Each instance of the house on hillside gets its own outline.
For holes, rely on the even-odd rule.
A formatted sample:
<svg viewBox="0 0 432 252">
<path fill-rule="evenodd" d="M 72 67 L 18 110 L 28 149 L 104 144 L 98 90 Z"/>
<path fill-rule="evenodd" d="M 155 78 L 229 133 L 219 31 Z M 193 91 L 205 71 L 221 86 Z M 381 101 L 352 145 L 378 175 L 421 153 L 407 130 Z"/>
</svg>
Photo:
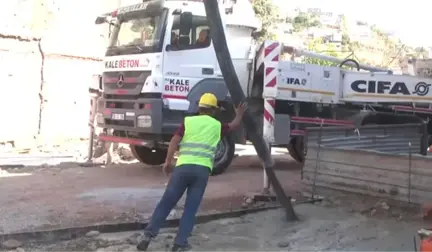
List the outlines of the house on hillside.
<svg viewBox="0 0 432 252">
<path fill-rule="evenodd" d="M 278 41 L 280 41 L 284 43 L 286 43 L 293 39 L 293 28 L 292 24 L 283 22 L 279 22 L 281 23 L 276 24 L 274 29 L 272 29 L 272 31 L 276 36 Z"/>
<path fill-rule="evenodd" d="M 361 42 L 365 44 L 373 43 L 373 32 L 371 28 L 364 22 L 359 21 L 355 20 L 350 20 L 348 18 L 346 22 L 347 34 L 352 42 Z"/>
</svg>

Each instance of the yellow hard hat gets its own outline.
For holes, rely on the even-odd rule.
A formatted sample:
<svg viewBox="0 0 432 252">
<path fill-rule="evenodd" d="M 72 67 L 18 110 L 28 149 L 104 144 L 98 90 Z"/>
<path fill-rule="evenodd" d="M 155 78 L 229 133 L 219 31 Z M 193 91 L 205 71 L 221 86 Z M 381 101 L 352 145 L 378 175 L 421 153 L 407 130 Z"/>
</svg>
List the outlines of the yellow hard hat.
<svg viewBox="0 0 432 252">
<path fill-rule="evenodd" d="M 210 107 L 216 108 L 218 107 L 217 103 L 217 99 L 215 95 L 211 93 L 206 93 L 202 95 L 199 101 L 199 107 L 205 107 L 212 108 Z"/>
</svg>

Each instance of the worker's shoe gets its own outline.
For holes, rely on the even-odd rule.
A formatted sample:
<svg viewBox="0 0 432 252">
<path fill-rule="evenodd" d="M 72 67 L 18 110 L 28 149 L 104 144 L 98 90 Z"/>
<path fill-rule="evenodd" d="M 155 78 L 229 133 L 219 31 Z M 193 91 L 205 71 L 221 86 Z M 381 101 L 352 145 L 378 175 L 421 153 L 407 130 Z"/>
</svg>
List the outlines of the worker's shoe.
<svg viewBox="0 0 432 252">
<path fill-rule="evenodd" d="M 137 246 L 137 250 L 142 251 L 146 251 L 152 239 L 153 238 L 149 235 L 148 234 L 144 234 L 143 238 L 139 243 Z"/>
<path fill-rule="evenodd" d="M 188 245 L 182 245 L 174 244 L 171 250 L 172 251 L 180 252 L 181 251 L 188 251 L 192 249 L 191 245 L 187 244 Z"/>
</svg>

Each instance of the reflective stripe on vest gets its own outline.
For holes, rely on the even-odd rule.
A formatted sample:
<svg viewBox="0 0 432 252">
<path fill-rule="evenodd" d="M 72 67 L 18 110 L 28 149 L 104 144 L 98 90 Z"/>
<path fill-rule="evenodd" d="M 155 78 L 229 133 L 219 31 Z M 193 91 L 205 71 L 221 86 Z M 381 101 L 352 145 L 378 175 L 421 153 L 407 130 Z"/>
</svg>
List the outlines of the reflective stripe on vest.
<svg viewBox="0 0 432 252">
<path fill-rule="evenodd" d="M 216 148 L 206 144 L 196 143 L 181 143 L 180 145 L 180 149 L 179 154 L 182 155 L 187 155 L 200 156 L 213 159 L 214 157 L 214 153 L 216 152 Z"/>
<path fill-rule="evenodd" d="M 180 147 L 191 148 L 199 148 L 206 149 L 210 151 L 214 152 L 216 151 L 216 147 L 213 147 L 209 145 L 200 143 L 182 143 L 181 142 Z"/>
<path fill-rule="evenodd" d="M 184 135 L 180 144 L 179 157 L 177 161 L 177 165 L 188 164 L 193 164 L 205 166 L 211 170 L 213 167 L 213 162 L 217 145 L 220 141 L 221 127 L 221 123 L 212 117 L 205 115 L 186 117 L 184 125 L 185 129 Z"/>
</svg>

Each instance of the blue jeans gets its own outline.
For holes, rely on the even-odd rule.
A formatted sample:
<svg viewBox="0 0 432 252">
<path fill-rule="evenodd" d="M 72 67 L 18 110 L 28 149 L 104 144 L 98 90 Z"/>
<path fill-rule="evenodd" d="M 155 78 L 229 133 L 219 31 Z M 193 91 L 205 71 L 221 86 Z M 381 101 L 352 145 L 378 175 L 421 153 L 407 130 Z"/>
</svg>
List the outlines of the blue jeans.
<svg viewBox="0 0 432 252">
<path fill-rule="evenodd" d="M 152 237 L 155 237 L 159 232 L 161 226 L 171 211 L 187 189 L 187 193 L 183 215 L 180 220 L 178 233 L 175 239 L 175 244 L 182 245 L 188 245 L 188 239 L 193 229 L 196 218 L 195 216 L 197 212 L 204 194 L 208 181 L 210 171 L 207 167 L 198 165 L 187 164 L 175 167 L 162 198 L 154 210 L 150 223 L 145 229 L 145 235 Z"/>
</svg>

